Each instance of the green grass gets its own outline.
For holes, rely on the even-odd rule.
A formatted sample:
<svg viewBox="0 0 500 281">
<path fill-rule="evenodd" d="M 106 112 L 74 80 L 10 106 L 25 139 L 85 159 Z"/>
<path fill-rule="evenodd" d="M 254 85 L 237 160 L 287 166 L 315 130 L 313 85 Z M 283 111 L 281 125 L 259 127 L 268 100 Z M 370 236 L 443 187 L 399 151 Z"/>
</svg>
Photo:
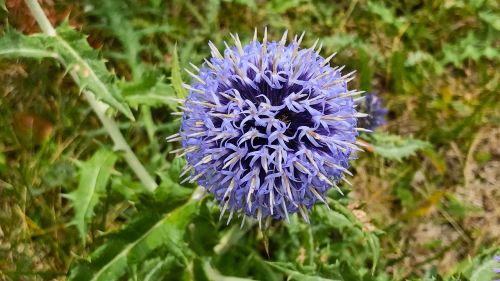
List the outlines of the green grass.
<svg viewBox="0 0 500 281">
<path fill-rule="evenodd" d="M 500 6 L 496 1 L 300 1 L 211 0 L 207 1 L 41 1 L 44 10 L 61 35 L 97 73 L 97 78 L 88 78 L 84 67 L 76 70 L 82 82 L 77 85 L 68 71 L 77 64 L 60 42 L 39 34 L 32 38 L 20 35 L 40 32 L 22 1 L 7 0 L 0 14 L 2 21 L 0 40 L 0 270 L 0 280 L 250 280 L 366 280 L 492 280 L 492 256 L 500 251 L 498 221 L 500 217 L 500 82 L 499 64 Z M 272 38 L 278 40 L 285 29 L 291 34 L 307 32 L 302 46 L 310 46 L 319 37 L 324 57 L 338 51 L 334 63 L 358 72 L 350 87 L 379 93 L 389 111 L 387 122 L 375 137 L 363 137 L 374 146 L 353 163 L 353 187 L 343 186 L 349 195 L 330 194 L 330 210 L 318 205 L 313 212 L 309 226 L 293 215 L 290 224 L 275 221 L 264 233 L 252 222 L 240 230 L 238 218 L 228 226 L 218 220 L 220 209 L 210 196 L 198 201 L 189 199 L 196 186 L 179 184 L 178 176 L 184 161 L 167 153 L 179 146 L 163 140 L 178 130 L 179 120 L 171 113 L 177 110 L 172 98 L 179 94 L 179 78 L 189 82 L 189 76 L 178 72 L 191 62 L 198 66 L 209 55 L 208 40 L 222 48 L 233 32 L 248 43 L 256 27 L 261 35 L 266 25 Z M 99 82 L 112 94 L 101 97 L 115 109 L 108 112 L 117 122 L 127 142 L 160 187 L 153 194 L 148 192 L 119 152 L 113 152 L 113 142 L 86 101 L 81 89 L 100 93 Z M 1 52 L 21 46 L 29 46 L 45 52 L 35 55 L 6 55 Z M 63 56 L 56 61 L 46 52 Z M 76 31 L 64 25 L 65 17 Z M 125 115 L 132 112 L 134 121 Z"/>
</svg>

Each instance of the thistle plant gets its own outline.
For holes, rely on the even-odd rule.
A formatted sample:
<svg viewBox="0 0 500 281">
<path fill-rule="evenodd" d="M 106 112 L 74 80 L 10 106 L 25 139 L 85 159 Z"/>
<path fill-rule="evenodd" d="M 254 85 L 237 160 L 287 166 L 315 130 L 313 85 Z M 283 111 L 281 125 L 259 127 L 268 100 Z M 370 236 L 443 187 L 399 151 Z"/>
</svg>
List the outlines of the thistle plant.
<svg viewBox="0 0 500 281">
<path fill-rule="evenodd" d="M 494 277 L 500 277 L 500 270 L 500 266 L 495 266 L 495 268 L 493 269 L 496 276 Z M 496 262 L 500 263 L 500 255 L 495 256 L 494 258 Z M 495 279 L 492 281 L 500 281 L 500 278 L 499 279 Z"/>
<path fill-rule="evenodd" d="M 361 110 L 367 114 L 366 118 L 359 119 L 359 126 L 372 131 L 381 125 L 385 124 L 385 117 L 387 113 L 387 109 L 383 107 L 383 101 L 374 93 L 367 93 L 364 97 L 357 102 Z"/>
<path fill-rule="evenodd" d="M 186 156 L 187 164 L 183 172 L 191 175 L 184 180 L 196 182 L 213 194 L 222 207 L 221 218 L 226 211 L 230 212 L 228 223 L 235 213 L 256 218 L 260 223 L 264 218 L 287 219 L 289 214 L 299 212 L 305 221 L 309 221 L 308 212 L 317 201 L 326 203 L 325 194 L 332 186 L 342 193 L 338 185 L 340 179 L 349 183 L 345 176 L 352 174 L 348 171 L 350 159 L 355 158 L 358 148 L 356 138 L 361 128 L 357 128 L 357 118 L 367 116 L 356 111 L 354 97 L 362 92 L 348 89 L 347 83 L 353 79 L 353 72 L 343 75 L 343 67 L 333 67 L 329 64 L 335 53 L 324 59 L 320 54 L 321 46 L 316 49 L 317 42 L 310 48 L 300 48 L 303 35 L 295 36 L 292 42 L 286 45 L 287 31 L 279 42 L 268 41 L 266 29 L 261 43 L 257 40 L 257 30 L 252 41 L 244 46 L 237 35 L 232 35 L 235 45 L 230 47 L 226 42 L 223 54 L 209 41 L 212 58 L 205 60 L 200 69 L 193 65 L 194 71 L 187 70 L 194 79 L 192 85 L 185 85 L 189 94 L 184 104 L 180 132 L 168 138 L 169 141 L 181 140 L 183 147 L 175 152 Z"/>
<path fill-rule="evenodd" d="M 364 1 L 362 5 L 310 0 L 305 10 L 301 1 L 93 1 L 25 0 L 0 2 L 4 25 L 0 30 L 0 123 L 0 246 L 1 250 L 0 280 L 218 280 L 500 280 L 500 263 L 496 219 L 498 198 L 496 125 L 499 48 L 494 0 L 457 5 L 428 1 L 408 9 L 393 1 Z M 308 29 L 313 22 L 313 32 L 325 35 L 325 45 L 342 47 L 350 55 L 350 68 L 363 71 L 360 84 L 384 93 L 384 101 L 374 93 L 363 95 L 349 82 L 354 76 L 342 67 L 339 59 L 321 50 L 319 43 L 308 44 L 301 34 L 250 37 L 234 35 L 230 44 L 211 43 L 205 50 L 206 36 L 220 38 L 213 26 L 224 25 L 236 29 L 265 24 L 282 26 L 283 21 L 293 30 Z M 389 98 L 398 106 L 391 110 L 393 122 L 403 121 L 412 130 L 376 129 L 384 123 Z M 188 70 L 193 79 L 183 81 L 182 69 L 188 59 L 207 55 L 213 55 Z M 340 193 L 349 191 L 350 164 L 356 166 L 356 195 L 342 198 Z M 235 218 L 251 221 L 245 227 L 218 225 L 218 216 L 225 222 Z M 425 193 L 408 182 L 425 174 Z M 439 211 L 413 212 L 428 201 Z M 363 153 L 358 152 L 364 144 L 370 155 L 361 161 L 350 161 Z M 178 133 L 167 140 L 182 142 L 171 150 L 162 137 Z M 450 237 L 435 245 L 434 234 Z M 463 161 L 455 161 L 461 152 L 467 154 Z M 180 157 L 164 157 L 169 151 Z M 446 195 L 438 188 L 446 185 Z M 466 180 L 457 171 L 465 171 Z M 396 135 L 403 130 L 408 136 Z"/>
</svg>

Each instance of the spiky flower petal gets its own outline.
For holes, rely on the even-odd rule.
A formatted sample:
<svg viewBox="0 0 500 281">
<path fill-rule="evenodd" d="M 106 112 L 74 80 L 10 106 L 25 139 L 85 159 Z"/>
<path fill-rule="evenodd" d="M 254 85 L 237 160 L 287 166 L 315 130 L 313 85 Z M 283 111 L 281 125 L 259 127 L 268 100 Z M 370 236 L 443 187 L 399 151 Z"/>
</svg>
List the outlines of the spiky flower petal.
<svg viewBox="0 0 500 281">
<path fill-rule="evenodd" d="M 194 83 L 185 87 L 190 90 L 186 101 L 179 135 L 188 164 L 185 171 L 193 172 L 188 179 L 205 187 L 221 204 L 222 212 L 241 213 L 261 220 L 267 217 L 278 219 L 288 218 L 288 214 L 300 212 L 307 221 L 308 210 L 318 201 L 324 201 L 325 192 L 333 186 L 340 190 L 336 185 L 348 171 L 350 160 L 358 149 L 355 143 L 357 135 L 357 118 L 364 115 L 356 112 L 353 97 L 362 92 L 348 90 L 347 84 L 352 78 L 352 73 L 342 75 L 342 67 L 331 67 L 329 62 L 333 55 L 325 59 L 320 56 L 315 44 L 312 48 L 302 50 L 299 46 L 302 36 L 286 45 L 287 33 L 278 41 L 267 42 L 267 30 L 262 43 L 255 39 L 243 47 L 237 35 L 232 35 L 236 46 L 227 46 L 221 54 L 210 41 L 212 57 L 204 62 L 200 69 L 189 71 Z"/>
</svg>

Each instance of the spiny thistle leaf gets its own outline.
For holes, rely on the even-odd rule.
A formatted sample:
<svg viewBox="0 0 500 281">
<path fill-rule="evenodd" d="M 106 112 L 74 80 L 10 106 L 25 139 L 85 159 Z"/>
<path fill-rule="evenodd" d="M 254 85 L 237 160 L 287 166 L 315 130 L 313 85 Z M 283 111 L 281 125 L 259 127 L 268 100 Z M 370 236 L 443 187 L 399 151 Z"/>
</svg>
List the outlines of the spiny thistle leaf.
<svg viewBox="0 0 500 281">
<path fill-rule="evenodd" d="M 51 58 L 56 59 L 65 66 L 68 71 L 73 71 L 77 77 L 76 82 L 82 90 L 88 90 L 94 94 L 96 98 L 105 102 L 134 121 L 133 113 L 123 99 L 114 82 L 114 76 L 107 70 L 104 60 L 99 59 L 98 52 L 90 47 L 84 36 L 72 28 L 66 22 L 57 28 L 58 35 L 54 37 L 43 34 L 36 34 L 28 36 L 15 31 L 9 30 L 2 35 L 0 39 L 0 57 L 17 58 Z"/>
<path fill-rule="evenodd" d="M 149 281 L 160 280 L 171 280 L 174 278 L 178 277 L 177 268 L 178 264 L 174 256 L 169 256 L 165 257 L 167 258 L 159 257 L 145 261 L 138 270 L 138 276 L 137 280 Z"/>
<path fill-rule="evenodd" d="M 108 104 L 124 114 L 133 121 L 134 119 L 133 115 L 129 108 L 124 101 L 115 84 L 113 83 L 114 77 L 107 69 L 104 60 L 100 59 L 96 50 L 92 49 L 83 35 L 72 28 L 66 22 L 57 28 L 58 35 L 54 43 L 54 49 L 62 56 L 65 66 L 76 72 L 80 81 L 76 81 L 82 89 L 87 89 L 94 93 L 98 99 L 101 99 Z"/>
<path fill-rule="evenodd" d="M 500 51 L 495 46 L 496 38 L 492 36 L 480 36 L 470 30 L 466 36 L 460 36 L 456 42 L 443 44 L 443 55 L 439 62 L 445 66 L 452 63 L 455 67 L 461 67 L 467 59 L 477 62 L 481 59 L 499 60 L 500 56 Z"/>
<path fill-rule="evenodd" d="M 421 140 L 408 138 L 406 139 L 401 138 L 400 136 L 381 133 L 372 133 L 373 140 L 372 145 L 375 153 L 383 157 L 388 159 L 400 161 L 404 158 L 415 154 L 419 150 L 431 147 L 431 143 Z"/>
<path fill-rule="evenodd" d="M 371 2 L 371 1 L 367 3 L 367 10 L 372 13 L 379 16 L 384 23 L 395 26 L 395 27 L 399 27 L 406 22 L 406 19 L 402 17 L 397 17 L 394 12 L 383 4 L 380 4 L 376 2 Z"/>
<path fill-rule="evenodd" d="M 72 192 L 63 196 L 72 201 L 75 212 L 75 215 L 71 223 L 76 226 L 79 232 L 81 238 L 85 243 L 85 237 L 87 233 L 88 225 L 93 215 L 93 210 L 103 195 L 114 164 L 118 157 L 112 152 L 108 150 L 103 149 L 96 152 L 89 161 L 82 164 L 78 188 Z"/>
<path fill-rule="evenodd" d="M 27 36 L 15 30 L 10 29 L 0 36 L 0 57 L 13 58 L 28 58 L 41 59 L 45 58 L 60 59 L 59 55 L 55 52 L 46 48 L 47 41 L 53 40 L 52 38 L 38 34 L 30 36 Z"/>
<path fill-rule="evenodd" d="M 495 271 L 495 269 L 499 267 L 499 265 L 498 267 L 499 262 L 493 258 L 489 259 L 486 259 L 473 270 L 471 274 L 470 279 L 472 281 L 481 281 L 496 280 L 498 280 L 493 278 L 498 277 L 498 276 Z"/>
<path fill-rule="evenodd" d="M 353 238 L 358 237 L 363 241 L 366 241 L 370 250 L 370 255 L 372 259 L 372 272 L 375 272 L 377 266 L 380 258 L 380 245 L 379 240 L 375 233 L 366 231 L 362 222 L 360 222 L 352 212 L 352 211 L 334 200 L 328 200 L 333 210 L 318 209 L 317 211 L 322 220 L 325 224 L 338 230 L 347 237 Z"/>
<path fill-rule="evenodd" d="M 173 51 L 172 59 L 171 74 L 172 85 L 174 88 L 176 93 L 179 98 L 186 98 L 187 96 L 187 92 L 182 85 L 183 83 L 181 75 L 181 71 L 180 66 L 177 49 L 177 48 L 176 44 Z"/>
<path fill-rule="evenodd" d="M 89 3 L 94 7 L 90 13 L 94 16 L 96 20 L 89 24 L 97 27 L 105 31 L 115 37 L 120 43 L 124 53 L 118 52 L 110 51 L 110 55 L 114 57 L 120 57 L 127 62 L 131 70 L 134 79 L 140 78 L 144 70 L 145 65 L 140 63 L 140 53 L 143 49 L 141 45 L 142 34 L 140 32 L 141 30 L 136 29 L 131 18 L 133 11 L 127 2 L 119 1 L 98 1 L 94 0 Z"/>
<path fill-rule="evenodd" d="M 137 108 L 138 106 L 145 105 L 152 107 L 157 107 L 168 106 L 172 111 L 176 111 L 178 103 L 175 101 L 175 97 L 174 89 L 169 85 L 164 82 L 164 77 L 160 75 L 157 71 L 145 71 L 139 81 L 120 81 L 119 86 L 120 89 L 124 98 L 132 108 Z"/>
<path fill-rule="evenodd" d="M 500 274 L 496 272 L 500 269 L 500 258 L 497 257 L 500 256 L 500 246 L 494 246 L 488 249 L 484 249 L 479 253 L 475 256 L 467 259 L 458 264 L 456 274 L 462 276 L 464 280 L 477 281 L 499 280 L 494 278 L 500 277 Z"/>
<path fill-rule="evenodd" d="M 83 262 L 75 267 L 71 272 L 69 280 L 93 280 L 91 281 L 104 280 L 108 281 L 120 279 L 127 271 L 130 266 L 140 264 L 143 260 L 154 251 L 162 246 L 182 263 L 186 264 L 189 250 L 184 243 L 183 237 L 186 230 L 187 226 L 194 217 L 198 209 L 198 202 L 192 200 L 163 216 L 151 211 L 145 210 L 134 220 L 128 224 L 121 230 L 115 234 L 102 246 L 95 251 L 90 257 L 90 262 Z"/>
</svg>

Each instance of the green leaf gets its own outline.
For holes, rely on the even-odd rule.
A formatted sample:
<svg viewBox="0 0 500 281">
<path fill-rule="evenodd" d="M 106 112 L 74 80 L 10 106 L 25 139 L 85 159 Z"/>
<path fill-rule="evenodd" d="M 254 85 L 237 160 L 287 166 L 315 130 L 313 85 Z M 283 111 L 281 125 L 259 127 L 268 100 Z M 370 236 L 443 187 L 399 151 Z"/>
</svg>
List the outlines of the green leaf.
<svg viewBox="0 0 500 281">
<path fill-rule="evenodd" d="M 481 19 L 492 26 L 495 29 L 500 31 L 500 20 L 499 15 L 491 12 L 480 12 L 479 14 L 479 18 Z"/>
<path fill-rule="evenodd" d="M 494 269 L 499 268 L 500 268 L 499 263 L 500 265 L 500 263 L 493 258 L 489 259 L 487 259 L 477 267 L 474 269 L 470 277 L 470 281 L 488 281 L 493 280 L 496 275 Z"/>
<path fill-rule="evenodd" d="M 185 88 L 184 90 L 181 74 L 181 72 L 179 60 L 177 49 L 177 45 L 175 45 L 174 48 L 172 58 L 171 75 L 172 85 L 176 93 L 178 98 L 183 98 L 187 97 L 187 92 Z"/>
<path fill-rule="evenodd" d="M 400 161 L 404 158 L 415 154 L 419 150 L 425 149 L 431 147 L 431 143 L 421 140 L 408 138 L 404 139 L 399 136 L 395 135 L 391 135 L 382 133 L 376 133 L 372 134 L 373 140 L 372 145 L 375 153 L 383 157 L 388 159 Z"/>
<path fill-rule="evenodd" d="M 405 21 L 403 18 L 399 18 L 395 16 L 393 11 L 382 4 L 373 2 L 368 2 L 366 6 L 369 11 L 379 16 L 384 23 L 392 25 L 399 28 L 404 22 Z"/>
<path fill-rule="evenodd" d="M 84 36 L 69 26 L 68 23 L 63 23 L 57 30 L 58 36 L 50 36 L 43 34 L 36 34 L 28 36 L 15 31 L 10 30 L 3 34 L 0 39 L 0 56 L 11 58 L 51 58 L 56 59 L 65 66 L 67 70 L 73 72 L 75 81 L 82 90 L 88 90 L 94 94 L 98 100 L 100 99 L 124 114 L 133 121 L 134 119 L 132 112 L 121 96 L 114 82 L 114 76 L 107 70 L 104 60 L 99 59 L 98 52 L 90 47 Z"/>
<path fill-rule="evenodd" d="M 133 243 L 129 245 L 130 249 L 127 258 L 129 263 L 136 263 L 143 260 L 152 251 L 162 245 L 166 246 L 171 253 L 185 264 L 187 264 L 187 254 L 188 250 L 184 243 L 183 238 L 187 225 L 194 217 L 197 212 L 198 201 L 190 201 L 181 207 L 168 214 L 137 240 Z"/>
<path fill-rule="evenodd" d="M 76 31 L 66 22 L 56 29 L 59 36 L 55 37 L 54 48 L 62 57 L 66 68 L 75 72 L 78 77 L 78 81 L 76 81 L 81 88 L 89 90 L 97 97 L 124 114 L 130 119 L 135 120 L 130 109 L 124 101 L 114 82 L 114 76 L 107 69 L 104 60 L 100 59 L 97 51 L 91 48 L 87 41 L 85 36 Z"/>
<path fill-rule="evenodd" d="M 156 89 L 152 89 L 152 91 L 142 95 L 138 93 L 131 95 L 125 97 L 125 100 L 132 106 L 130 107 L 136 108 L 140 105 L 146 105 L 152 107 L 158 107 L 164 105 L 168 106 L 170 109 L 175 108 L 176 102 L 171 100 L 168 95 L 163 94 L 171 91 L 171 88 L 167 85 L 161 85 L 163 86 Z M 159 88 L 163 88 L 165 91 L 159 91 L 158 92 Z"/>
<path fill-rule="evenodd" d="M 266 10 L 272 13 L 283 13 L 290 9 L 295 8 L 300 6 L 302 1 L 300 0 L 273 0 L 266 3 Z"/>
<path fill-rule="evenodd" d="M 78 230 L 81 238 L 85 243 L 85 238 L 87 233 L 88 225 L 92 218 L 94 208 L 104 194 L 106 186 L 108 181 L 114 164 L 118 157 L 112 152 L 105 149 L 101 149 L 94 154 L 91 159 L 83 163 L 80 170 L 80 176 L 78 188 L 72 192 L 63 196 L 72 200 L 75 215 L 71 222 Z"/>
<path fill-rule="evenodd" d="M 56 52 L 49 50 L 45 48 L 45 44 L 52 39 L 49 37 L 37 35 L 27 36 L 14 30 L 9 30 L 0 37 L 0 57 L 13 58 L 36 58 L 34 59 L 50 58 L 60 60 L 60 56 Z"/>
<path fill-rule="evenodd" d="M 209 280 L 216 281 L 255 281 L 255 279 L 242 278 L 230 276 L 225 276 L 221 274 L 215 269 L 213 268 L 208 260 L 203 261 L 203 268 L 204 272 L 208 278 Z"/>
<path fill-rule="evenodd" d="M 188 238 L 188 242 L 193 252 L 199 256 L 214 256 L 214 251 L 221 251 L 231 247 L 226 243 L 236 242 L 234 241 L 227 241 L 228 236 L 220 237 L 221 235 L 218 231 L 216 220 L 211 212 L 211 206 L 208 206 L 204 200 L 199 209 L 197 217 L 192 221 L 192 225 L 189 230 L 186 236 Z M 238 236 L 241 232 L 240 238 L 245 233 L 241 231 L 236 234 L 234 230 L 232 235 Z M 217 254 L 222 254 L 222 252 L 217 252 Z M 226 241 L 222 241 L 225 237 Z"/>
<path fill-rule="evenodd" d="M 164 82 L 164 78 L 156 71 L 148 71 L 143 74 L 140 80 L 130 82 L 126 81 L 121 81 L 119 84 L 119 88 L 121 89 L 123 97 L 132 108 L 137 108 L 142 105 L 146 105 L 152 107 L 168 106 L 172 110 L 176 110 L 177 104 L 175 100 L 176 95 L 172 87 Z"/>
<path fill-rule="evenodd" d="M 95 251 L 90 258 L 90 262 L 81 261 L 83 262 L 71 270 L 69 280 L 90 280 L 95 281 L 100 280 L 107 281 L 120 279 L 127 271 L 130 266 L 139 264 L 145 260 L 150 254 L 161 247 L 165 248 L 169 252 L 179 261 L 186 266 L 188 262 L 187 257 L 190 252 L 184 243 L 183 237 L 188 225 L 195 216 L 197 212 L 198 202 L 192 200 L 163 216 L 160 216 L 153 212 L 143 211 L 138 217 L 109 239 L 106 243 Z"/>
<path fill-rule="evenodd" d="M 172 280 L 177 275 L 176 266 L 176 259 L 172 256 L 167 256 L 167 258 L 158 258 L 147 260 L 140 269 L 142 272 L 141 276 L 135 280 L 151 281 L 156 280 Z M 170 274 L 170 279 L 168 278 Z"/>
<path fill-rule="evenodd" d="M 175 181 L 167 177 L 164 177 L 159 187 L 154 191 L 154 197 L 152 202 L 145 201 L 144 203 L 147 204 L 148 208 L 156 208 L 160 212 L 166 212 L 172 209 L 178 205 L 183 202 L 192 195 L 194 189 L 184 187 L 180 185 Z"/>
<path fill-rule="evenodd" d="M 376 270 L 377 265 L 380 258 L 380 243 L 378 238 L 375 234 L 371 233 L 369 233 L 368 235 L 367 233 L 368 243 L 372 253 L 373 263 L 371 270 L 372 268 L 372 275 L 374 275 Z"/>
<path fill-rule="evenodd" d="M 293 267 L 290 263 L 276 262 L 267 262 L 267 264 L 284 273 L 287 274 L 287 280 L 306 281 L 334 281 L 334 279 L 330 279 L 321 277 L 319 276 L 312 276 L 304 274 L 300 272 L 293 268 Z"/>
<path fill-rule="evenodd" d="M 328 210 L 326 211 L 322 210 L 318 212 L 324 216 L 325 221 L 322 223 L 333 226 L 338 229 L 343 229 L 345 228 L 350 229 L 354 229 L 355 227 L 354 223 L 350 220 L 344 215 L 336 211 L 332 210 Z"/>
<path fill-rule="evenodd" d="M 329 226 L 335 229 L 339 229 L 346 239 L 351 239 L 365 241 L 368 243 L 363 243 L 363 249 L 369 250 L 367 252 L 372 261 L 372 269 L 371 267 L 372 274 L 374 274 L 380 258 L 380 245 L 379 240 L 375 233 L 366 231 L 363 228 L 363 223 L 358 220 L 354 215 L 351 210 L 347 208 L 337 201 L 335 200 L 328 200 L 330 207 L 331 205 L 332 210 L 327 210 L 319 207 L 316 211 L 324 225 Z"/>
<path fill-rule="evenodd" d="M 119 198 L 133 202 L 138 202 L 140 197 L 145 195 L 149 193 L 149 191 L 145 189 L 143 185 L 139 182 L 132 178 L 130 174 L 123 174 L 119 177 L 112 177 L 110 186 L 111 186 L 112 195 Z"/>
<path fill-rule="evenodd" d="M 495 268 L 500 268 L 500 262 L 496 261 L 495 256 L 500 256 L 500 246 L 494 246 L 492 247 L 486 248 L 476 255 L 468 258 L 457 264 L 455 270 L 454 275 L 458 275 L 467 278 L 466 280 L 473 280 L 477 281 L 488 280 L 493 280 Z"/>
<path fill-rule="evenodd" d="M 456 42 L 444 44 L 442 49 L 443 54 L 439 62 L 443 65 L 452 64 L 457 67 L 461 67 L 465 60 L 479 61 L 479 60 L 484 58 L 492 60 L 500 58 L 500 51 L 495 46 L 495 40 L 489 37 L 485 38 L 472 31 L 469 31 L 466 36 L 460 36 Z"/>
</svg>

